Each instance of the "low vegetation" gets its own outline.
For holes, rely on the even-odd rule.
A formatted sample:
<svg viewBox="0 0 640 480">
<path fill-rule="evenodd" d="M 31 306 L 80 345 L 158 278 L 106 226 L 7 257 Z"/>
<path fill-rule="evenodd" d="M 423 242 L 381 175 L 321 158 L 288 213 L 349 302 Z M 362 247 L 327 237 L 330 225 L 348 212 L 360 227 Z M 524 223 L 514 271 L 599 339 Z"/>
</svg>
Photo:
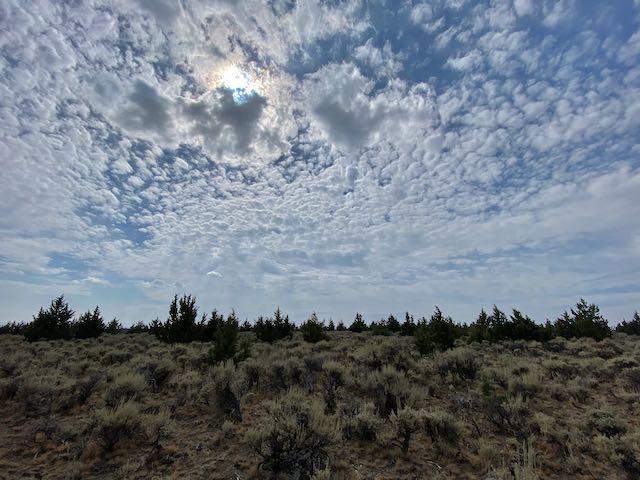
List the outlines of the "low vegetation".
<svg viewBox="0 0 640 480">
<path fill-rule="evenodd" d="M 241 479 L 472 478 L 494 479 L 595 478 L 635 479 L 640 476 L 640 345 L 637 334 L 638 314 L 612 332 L 595 305 L 582 301 L 556 321 L 538 324 L 517 310 L 508 316 L 496 307 L 469 325 L 457 324 L 437 307 L 431 317 L 415 321 L 409 313 L 402 322 L 391 316 L 367 326 L 359 314 L 354 328 L 323 322 L 313 315 L 297 329 L 280 310 L 252 325 L 240 324 L 235 313 L 199 315 L 194 297 L 173 298 L 167 319 L 124 329 L 114 320 L 105 326 L 98 308 L 77 317 L 61 296 L 26 325 L 14 324 L 0 335 L 0 344 L 1 470 L 7 478 L 237 478 Z"/>
</svg>

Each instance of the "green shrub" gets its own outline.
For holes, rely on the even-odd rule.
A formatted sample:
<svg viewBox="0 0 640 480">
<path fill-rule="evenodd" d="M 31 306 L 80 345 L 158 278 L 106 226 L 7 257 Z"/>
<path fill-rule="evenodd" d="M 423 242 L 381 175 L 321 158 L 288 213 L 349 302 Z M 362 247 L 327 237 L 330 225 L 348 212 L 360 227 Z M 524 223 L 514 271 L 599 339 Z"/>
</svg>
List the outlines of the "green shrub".
<svg viewBox="0 0 640 480">
<path fill-rule="evenodd" d="M 461 428 L 458 422 L 450 413 L 440 410 L 425 413 L 422 418 L 424 431 L 430 438 L 435 445 L 439 445 L 439 442 L 443 441 L 449 445 L 457 444 L 461 436 Z"/>
<path fill-rule="evenodd" d="M 520 396 L 512 397 L 508 397 L 496 393 L 495 389 L 484 379 L 482 387 L 483 401 L 486 414 L 489 421 L 501 430 L 510 432 L 521 440 L 528 436 L 528 423 L 529 411 L 526 402 Z"/>
<path fill-rule="evenodd" d="M 220 412 L 235 421 L 242 421 L 242 414 L 240 401 L 242 397 L 246 392 L 248 388 L 248 380 L 242 369 L 238 369 L 232 361 L 228 361 L 215 367 L 212 373 L 212 393 L 214 397 L 214 401 Z M 211 403 L 208 399 L 207 402 Z"/>
<path fill-rule="evenodd" d="M 435 366 L 436 372 L 444 379 L 449 375 L 460 380 L 472 380 L 476 378 L 479 366 L 475 359 L 475 355 L 473 351 L 466 349 L 460 348 L 455 350 L 444 352 L 436 359 Z"/>
<path fill-rule="evenodd" d="M 263 361 L 253 358 L 249 358 L 241 364 L 241 367 L 247 380 L 247 386 L 248 388 L 259 385 L 261 379 L 264 375 L 265 371 L 265 366 Z"/>
<path fill-rule="evenodd" d="M 140 364 L 140 370 L 144 377 L 146 382 L 153 392 L 157 393 L 167 381 L 173 373 L 176 366 L 167 360 L 150 360 Z"/>
<path fill-rule="evenodd" d="M 299 357 L 291 357 L 284 360 L 276 360 L 270 365 L 272 385 L 275 389 L 285 389 L 294 386 L 301 386 L 311 391 L 313 385 L 313 377 L 311 373 L 306 367 L 304 362 Z"/>
<path fill-rule="evenodd" d="M 423 425 L 424 412 L 420 410 L 416 410 L 412 408 L 405 407 L 392 414 L 390 418 L 392 425 L 394 425 L 395 431 L 403 453 L 407 453 L 410 445 L 410 441 L 414 433 L 420 430 Z"/>
<path fill-rule="evenodd" d="M 318 320 L 316 313 L 314 312 L 309 319 L 300 326 L 300 330 L 305 341 L 311 343 L 316 343 L 320 341 L 328 338 L 324 331 L 324 324 Z"/>
<path fill-rule="evenodd" d="M 50 414 L 55 410 L 61 392 L 64 388 L 63 383 L 66 383 L 63 379 L 52 376 L 39 376 L 37 377 L 27 377 L 20 384 L 19 390 L 15 393 L 15 398 L 21 402 L 24 407 L 24 414 L 28 417 L 39 417 Z"/>
<path fill-rule="evenodd" d="M 262 459 L 261 467 L 275 477 L 285 473 L 289 478 L 310 479 L 316 471 L 324 469 L 327 465 L 328 459 L 327 448 L 338 438 L 335 418 L 325 415 L 323 406 L 317 399 L 307 397 L 301 390 L 293 389 L 275 401 L 266 402 L 266 416 L 262 424 L 249 430 L 246 437 L 249 445 Z"/>
<path fill-rule="evenodd" d="M 376 413 L 375 406 L 369 402 L 364 403 L 360 401 L 353 400 L 342 405 L 340 409 L 340 422 L 342 434 L 345 439 L 356 439 L 368 442 L 374 442 L 380 439 L 384 426 L 384 421 Z"/>
<path fill-rule="evenodd" d="M 379 415 L 384 418 L 388 417 L 393 413 L 397 413 L 400 409 L 412 405 L 415 400 L 415 391 L 411 386 L 404 372 L 400 372 L 389 366 L 384 366 L 379 372 L 375 372 L 369 379 L 369 389 L 373 396 L 375 406 Z"/>
<path fill-rule="evenodd" d="M 110 350 L 103 355 L 100 362 L 104 365 L 108 365 L 121 364 L 131 359 L 133 355 L 133 353 L 129 351 L 121 350 Z"/>
<path fill-rule="evenodd" d="M 525 400 L 529 400 L 536 396 L 540 389 L 541 388 L 540 381 L 532 375 L 528 375 L 521 377 L 511 378 L 508 383 L 508 393 L 512 396 L 520 396 Z"/>
<path fill-rule="evenodd" d="M 89 398 L 91 394 L 95 389 L 98 384 L 102 378 L 102 375 L 98 373 L 91 373 L 85 378 L 77 382 L 75 386 L 75 398 L 78 404 L 84 404 Z"/>
<path fill-rule="evenodd" d="M 585 431 L 589 434 L 598 433 L 610 438 L 619 436 L 627 432 L 628 427 L 626 423 L 613 415 L 613 413 L 607 410 L 599 409 L 589 409 L 586 414 L 586 420 L 584 426 Z"/>
<path fill-rule="evenodd" d="M 95 418 L 93 424 L 93 430 L 94 434 L 103 445 L 107 451 L 111 451 L 115 448 L 116 444 L 123 440 L 132 439 L 142 431 L 141 415 L 136 405 L 131 402 L 125 402 L 117 405 L 115 409 L 101 409 L 96 412 Z"/>
<path fill-rule="evenodd" d="M 626 376 L 628 381 L 631 387 L 634 391 L 640 391 L 640 367 L 632 368 L 626 371 Z"/>
<path fill-rule="evenodd" d="M 175 425 L 171 417 L 171 413 L 168 410 L 164 409 L 154 414 L 146 415 L 144 424 L 147 438 L 151 445 L 159 451 L 162 447 L 162 443 L 173 437 Z"/>
<path fill-rule="evenodd" d="M 305 366 L 310 372 L 318 372 L 322 371 L 326 358 L 323 354 L 313 354 L 307 356 L 303 359 Z"/>
<path fill-rule="evenodd" d="M 0 381 L 0 400 L 4 400 L 13 399 L 19 391 L 21 384 L 20 379 L 16 378 L 9 379 Z"/>
<path fill-rule="evenodd" d="M 323 374 L 321 383 L 322 393 L 326 406 L 326 412 L 330 414 L 335 413 L 337 405 L 337 394 L 338 388 L 344 386 L 345 376 L 345 369 L 343 365 L 334 361 L 329 361 L 324 363 L 322 368 Z"/>
<path fill-rule="evenodd" d="M 147 383 L 145 379 L 141 374 L 130 372 L 118 375 L 107 389 L 105 395 L 105 405 L 111 408 L 115 408 L 121 403 L 136 399 L 142 394 L 147 387 Z"/>
</svg>

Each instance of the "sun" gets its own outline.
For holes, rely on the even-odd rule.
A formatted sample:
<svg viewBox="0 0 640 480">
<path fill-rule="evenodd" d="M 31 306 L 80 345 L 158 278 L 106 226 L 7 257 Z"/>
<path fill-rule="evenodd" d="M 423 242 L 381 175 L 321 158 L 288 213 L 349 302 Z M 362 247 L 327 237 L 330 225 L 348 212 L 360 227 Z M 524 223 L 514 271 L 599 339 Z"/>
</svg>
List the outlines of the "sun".
<svg viewBox="0 0 640 480">
<path fill-rule="evenodd" d="M 251 96 L 259 93 L 257 80 L 246 71 L 233 64 L 229 64 L 219 69 L 214 75 L 214 79 L 213 86 L 217 88 L 223 88 L 231 91 L 235 101 L 239 103 L 243 103 Z"/>
<path fill-rule="evenodd" d="M 247 73 L 243 71 L 235 65 L 224 67 L 220 74 L 220 81 L 223 86 L 232 90 L 246 90 L 249 88 L 251 81 Z"/>
</svg>

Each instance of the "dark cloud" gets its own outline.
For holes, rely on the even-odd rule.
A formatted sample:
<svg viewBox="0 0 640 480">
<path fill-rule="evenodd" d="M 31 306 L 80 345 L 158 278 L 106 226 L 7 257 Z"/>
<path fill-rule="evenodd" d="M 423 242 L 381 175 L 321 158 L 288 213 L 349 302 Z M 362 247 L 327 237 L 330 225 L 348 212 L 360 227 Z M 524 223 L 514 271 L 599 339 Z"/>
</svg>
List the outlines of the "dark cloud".
<svg viewBox="0 0 640 480">
<path fill-rule="evenodd" d="M 348 111 L 338 102 L 330 100 L 326 100 L 316 105 L 314 111 L 325 127 L 331 136 L 337 143 L 351 147 L 358 147 L 365 143 L 371 132 L 382 122 L 382 115 L 367 115 L 368 112 L 356 111 Z"/>
<path fill-rule="evenodd" d="M 170 102 L 159 94 L 155 89 L 143 81 L 137 80 L 133 87 L 133 91 L 128 97 L 130 101 L 131 105 L 126 107 L 120 115 L 119 118 L 120 123 L 126 128 L 134 130 L 149 130 L 163 133 L 172 119 L 169 112 Z"/>
<path fill-rule="evenodd" d="M 184 117 L 190 121 L 190 129 L 193 134 L 202 136 L 205 142 L 215 146 L 214 150 L 222 151 L 225 147 L 237 152 L 246 152 L 250 147 L 255 137 L 259 121 L 266 104 L 266 99 L 260 95 L 254 94 L 248 95 L 240 101 L 235 99 L 232 91 L 228 89 L 219 89 L 217 96 L 203 101 L 189 102 L 181 101 L 180 103 Z M 226 127 L 230 129 L 233 138 L 222 145 L 216 143 L 225 132 Z"/>
</svg>

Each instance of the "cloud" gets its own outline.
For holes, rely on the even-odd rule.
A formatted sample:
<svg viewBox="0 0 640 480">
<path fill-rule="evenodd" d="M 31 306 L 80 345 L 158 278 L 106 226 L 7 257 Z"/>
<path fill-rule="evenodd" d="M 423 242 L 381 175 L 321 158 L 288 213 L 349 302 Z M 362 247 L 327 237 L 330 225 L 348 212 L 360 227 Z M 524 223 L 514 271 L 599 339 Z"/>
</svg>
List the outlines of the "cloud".
<svg viewBox="0 0 640 480">
<path fill-rule="evenodd" d="M 139 79 L 133 86 L 133 91 L 129 96 L 130 106 L 127 106 L 119 116 L 119 123 L 126 129 L 136 131 L 152 130 L 161 133 L 165 132 L 168 125 L 170 123 L 171 117 L 168 111 L 169 106 L 169 102 L 157 93 L 155 89 Z"/>
<path fill-rule="evenodd" d="M 71 2 L 61 9 L 53 2 L 7 2 L 2 6 L 0 52 L 0 183 L 0 299 L 10 320 L 26 319 L 52 296 L 64 291 L 83 309 L 109 298 L 127 323 L 164 314 L 166 300 L 176 293 L 195 292 L 205 307 L 235 308 L 247 317 L 273 310 L 274 302 L 301 319 L 312 311 L 348 320 L 356 309 L 372 316 L 408 308 L 422 314 L 436 303 L 459 320 L 469 320 L 479 308 L 497 302 L 517 306 L 541 319 L 563 310 L 581 295 L 598 302 L 615 319 L 637 307 L 640 227 L 637 124 L 640 119 L 637 8 L 624 4 L 594 15 L 585 2 L 559 1 L 414 2 L 394 9 L 383 2 L 113 1 L 95 7 L 91 2 Z M 241 68 L 256 86 L 242 98 L 216 80 L 216 72 L 231 65 Z"/>
<path fill-rule="evenodd" d="M 403 66 L 402 59 L 402 55 L 397 55 L 393 52 L 390 44 L 388 41 L 380 48 L 375 47 L 371 38 L 366 43 L 354 49 L 354 58 L 361 62 L 372 71 L 372 74 L 378 77 L 392 77 L 396 75 L 401 71 Z"/>
<path fill-rule="evenodd" d="M 162 24 L 170 27 L 176 19 L 176 18 L 181 12 L 180 3 L 169 0 L 136 0 L 140 5 L 147 10 Z"/>
<path fill-rule="evenodd" d="M 87 283 L 95 285 L 110 286 L 111 284 L 110 282 L 102 278 L 97 277 L 93 276 L 89 276 L 79 283 Z"/>
<path fill-rule="evenodd" d="M 448 65 L 450 65 L 453 69 L 461 71 L 469 71 L 477 69 L 481 65 L 482 61 L 482 56 L 478 50 L 473 50 L 467 54 L 460 57 L 454 58 L 450 58 L 448 61 Z"/>
<path fill-rule="evenodd" d="M 402 81 L 390 82 L 386 88 L 375 91 L 373 81 L 363 75 L 355 65 L 344 63 L 327 65 L 307 77 L 305 88 L 312 116 L 320 130 L 338 146 L 348 148 L 358 148 L 394 134 L 387 127 L 392 124 L 416 122 L 421 124 L 418 128 L 427 129 L 435 122 L 434 108 L 429 85 L 417 84 L 410 87 Z"/>
<path fill-rule="evenodd" d="M 411 10 L 410 17 L 413 22 L 420 25 L 430 21 L 433 17 L 433 8 L 430 4 L 424 3 L 417 3 Z"/>
<path fill-rule="evenodd" d="M 533 14 L 535 11 L 535 3 L 531 0 L 514 0 L 514 8 L 516 12 L 520 17 Z"/>
</svg>

